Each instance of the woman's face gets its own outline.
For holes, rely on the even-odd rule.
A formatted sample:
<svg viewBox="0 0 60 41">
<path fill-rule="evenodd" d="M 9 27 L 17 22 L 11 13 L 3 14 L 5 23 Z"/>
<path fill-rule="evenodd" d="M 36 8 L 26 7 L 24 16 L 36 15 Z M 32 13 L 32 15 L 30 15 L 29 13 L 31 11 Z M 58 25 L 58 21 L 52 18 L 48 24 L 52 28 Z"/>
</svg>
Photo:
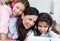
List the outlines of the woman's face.
<svg viewBox="0 0 60 41">
<path fill-rule="evenodd" d="M 47 22 L 43 21 L 41 22 L 39 22 L 38 25 L 38 31 L 42 33 L 46 33 L 48 29 L 49 25 L 48 26 Z"/>
<path fill-rule="evenodd" d="M 32 27 L 33 25 L 34 27 L 34 25 L 37 20 L 38 16 L 34 15 L 25 15 L 25 17 L 24 15 L 22 19 L 24 20 L 22 22 L 26 30 L 27 29 L 28 29 Z"/>
<path fill-rule="evenodd" d="M 16 3 L 13 8 L 13 14 L 14 16 L 18 16 L 22 14 L 23 14 L 24 8 L 25 10 L 25 5 L 19 2 L 20 3 Z"/>
</svg>

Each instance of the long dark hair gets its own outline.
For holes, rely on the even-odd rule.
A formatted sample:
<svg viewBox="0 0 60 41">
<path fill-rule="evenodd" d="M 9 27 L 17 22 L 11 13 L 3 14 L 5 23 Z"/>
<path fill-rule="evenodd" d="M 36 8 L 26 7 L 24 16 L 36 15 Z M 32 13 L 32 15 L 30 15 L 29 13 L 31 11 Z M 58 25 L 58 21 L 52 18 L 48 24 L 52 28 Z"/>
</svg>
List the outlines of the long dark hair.
<svg viewBox="0 0 60 41">
<path fill-rule="evenodd" d="M 33 28 L 32 26 L 31 28 L 27 30 L 28 29 L 25 29 L 24 25 L 23 25 L 21 17 L 19 17 L 17 21 L 16 26 L 18 34 L 18 40 L 23 41 L 25 40 L 23 39 L 25 39 L 27 34 L 29 30 Z M 35 8 L 34 7 L 30 7 L 26 9 L 25 8 L 24 15 L 34 15 L 38 16 L 39 15 L 39 11 Z"/>
<path fill-rule="evenodd" d="M 49 26 L 49 27 L 46 33 L 49 31 L 50 26 L 53 26 L 52 25 L 53 20 L 51 16 L 47 13 L 42 12 L 42 14 L 41 12 L 38 18 L 37 25 L 36 23 L 36 28 L 35 35 L 39 36 L 43 33 L 39 32 L 38 28 L 38 24 L 39 22 L 43 22 L 43 21 L 47 22 L 47 23 Z"/>
</svg>

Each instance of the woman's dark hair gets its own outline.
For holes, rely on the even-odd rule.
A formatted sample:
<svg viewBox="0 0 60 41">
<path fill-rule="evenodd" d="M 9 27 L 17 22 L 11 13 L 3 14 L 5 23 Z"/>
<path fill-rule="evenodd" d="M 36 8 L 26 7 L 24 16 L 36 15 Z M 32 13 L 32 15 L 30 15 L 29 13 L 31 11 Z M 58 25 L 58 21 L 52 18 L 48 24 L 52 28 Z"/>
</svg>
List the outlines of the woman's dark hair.
<svg viewBox="0 0 60 41">
<path fill-rule="evenodd" d="M 39 11 L 34 7 L 30 7 L 26 9 L 25 8 L 24 15 L 34 15 L 39 16 Z"/>
<path fill-rule="evenodd" d="M 51 26 L 52 26 L 53 19 L 52 18 L 48 13 L 43 13 L 45 12 L 41 13 L 40 14 L 38 18 L 38 20 L 36 26 L 37 27 L 36 30 L 37 34 L 40 35 L 42 34 L 38 31 L 38 23 L 41 22 L 45 21 L 49 26 L 48 30 L 47 29 L 47 33 L 48 31 L 50 27 Z"/>
<path fill-rule="evenodd" d="M 27 34 L 30 29 L 34 29 L 33 28 L 32 26 L 31 28 L 27 30 L 28 29 L 25 29 L 24 25 L 23 25 L 21 17 L 19 17 L 17 21 L 16 26 L 18 34 L 18 40 L 23 41 L 25 40 L 23 39 L 25 39 Z M 25 17 L 27 15 L 34 15 L 38 16 L 39 15 L 39 11 L 35 8 L 34 7 L 30 7 L 26 9 L 25 9 L 24 13 Z"/>
</svg>

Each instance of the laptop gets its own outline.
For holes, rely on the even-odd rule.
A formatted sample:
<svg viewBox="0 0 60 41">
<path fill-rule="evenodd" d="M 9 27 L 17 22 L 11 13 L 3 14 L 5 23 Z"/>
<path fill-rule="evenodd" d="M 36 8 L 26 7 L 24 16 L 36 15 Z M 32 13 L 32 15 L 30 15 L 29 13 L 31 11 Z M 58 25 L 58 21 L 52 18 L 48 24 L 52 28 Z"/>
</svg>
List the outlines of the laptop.
<svg viewBox="0 0 60 41">
<path fill-rule="evenodd" d="M 45 37 L 33 36 L 29 36 L 27 40 L 28 41 L 60 41 L 60 38 L 51 38 Z"/>
</svg>

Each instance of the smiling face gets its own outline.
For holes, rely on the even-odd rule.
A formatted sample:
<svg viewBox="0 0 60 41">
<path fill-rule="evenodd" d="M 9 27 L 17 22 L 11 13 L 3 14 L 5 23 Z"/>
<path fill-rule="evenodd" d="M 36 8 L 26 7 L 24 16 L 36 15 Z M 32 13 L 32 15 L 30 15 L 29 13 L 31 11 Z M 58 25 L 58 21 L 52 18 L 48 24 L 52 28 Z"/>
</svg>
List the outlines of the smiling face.
<svg viewBox="0 0 60 41">
<path fill-rule="evenodd" d="M 38 23 L 38 31 L 42 33 L 46 33 L 49 27 L 48 23 L 44 21 L 42 21 Z"/>
<path fill-rule="evenodd" d="M 32 25 L 33 27 L 35 23 L 38 17 L 39 16 L 33 15 L 27 15 L 23 16 L 23 21 L 22 22 L 26 30 L 27 29 L 28 29 L 32 27 Z"/>
<path fill-rule="evenodd" d="M 22 14 L 23 14 L 24 8 L 25 10 L 25 5 L 19 2 L 20 3 L 16 3 L 13 8 L 13 14 L 14 16 L 18 16 Z"/>
</svg>

